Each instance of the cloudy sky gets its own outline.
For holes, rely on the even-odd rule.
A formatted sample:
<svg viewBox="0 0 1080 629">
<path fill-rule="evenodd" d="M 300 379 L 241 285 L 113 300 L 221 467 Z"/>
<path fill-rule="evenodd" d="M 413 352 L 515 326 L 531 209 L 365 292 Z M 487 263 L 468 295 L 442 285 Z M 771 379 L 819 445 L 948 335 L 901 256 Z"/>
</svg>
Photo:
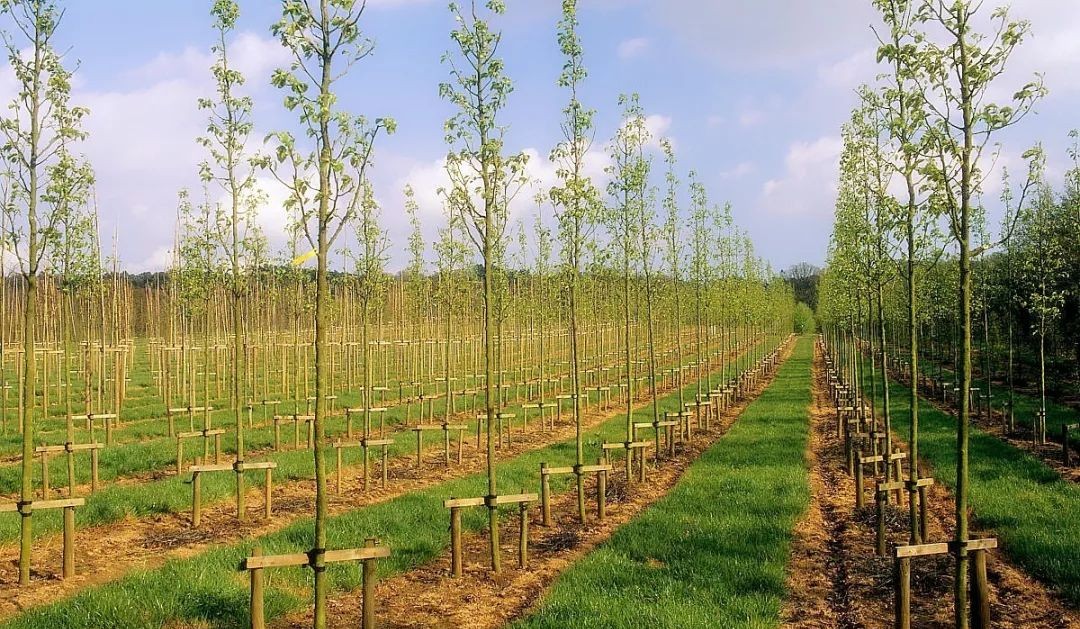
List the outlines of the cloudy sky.
<svg viewBox="0 0 1080 629">
<path fill-rule="evenodd" d="M 750 232 L 759 253 L 779 269 L 800 261 L 823 262 L 830 227 L 840 142 L 839 129 L 854 103 L 854 88 L 876 75 L 870 0 L 581 0 L 581 31 L 590 75 L 581 98 L 598 112 L 593 172 L 602 175 L 604 144 L 617 126 L 619 93 L 639 92 L 653 131 L 673 138 L 682 169 L 696 169 L 714 202 L 731 201 L 737 222 Z M 71 60 L 79 60 L 74 101 L 89 107 L 87 154 L 98 174 L 97 197 L 105 240 L 116 234 L 123 264 L 132 271 L 161 269 L 169 259 L 178 189 L 197 186 L 197 164 L 205 157 L 194 141 L 206 125 L 195 99 L 212 95 L 209 0 L 69 0 L 61 38 Z M 453 25 L 443 0 L 369 0 L 362 27 L 376 42 L 376 53 L 356 66 L 342 88 L 341 100 L 353 113 L 396 118 L 399 132 L 378 142 L 374 183 L 395 248 L 392 266 L 400 266 L 406 231 L 401 190 L 407 182 L 416 187 L 429 242 L 442 219 L 435 188 L 440 184 L 444 121 L 453 111 L 436 93 L 448 70 L 439 62 Z M 1017 87 L 1035 70 L 1044 72 L 1051 92 L 1034 117 L 1004 136 L 1000 165 L 1019 164 L 1018 154 L 1037 140 L 1046 144 L 1052 176 L 1065 168 L 1066 132 L 1080 125 L 1080 4 L 1075 0 L 1015 0 L 1013 14 L 1032 20 L 1035 37 L 1017 54 L 1010 79 Z M 554 84 L 562 64 L 555 37 L 559 0 L 508 0 L 509 11 L 497 24 L 504 32 L 502 49 L 515 88 L 505 112 L 510 148 L 532 154 L 532 173 L 550 185 L 552 170 L 545 157 L 559 137 L 559 115 L 567 96 Z M 281 6 L 273 0 L 240 0 L 243 16 L 231 50 L 256 102 L 257 136 L 292 125 L 268 74 L 289 59 L 268 31 Z M 285 220 L 278 194 L 274 190 L 260 218 L 273 244 L 282 245 Z M 11 74 L 0 74 L 0 91 L 11 94 Z"/>
</svg>

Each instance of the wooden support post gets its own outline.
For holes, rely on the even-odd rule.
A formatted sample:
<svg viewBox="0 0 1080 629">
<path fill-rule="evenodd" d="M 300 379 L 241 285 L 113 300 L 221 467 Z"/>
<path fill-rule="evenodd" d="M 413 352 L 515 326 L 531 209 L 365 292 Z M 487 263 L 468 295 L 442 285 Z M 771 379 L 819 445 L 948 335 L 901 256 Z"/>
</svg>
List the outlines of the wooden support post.
<svg viewBox="0 0 1080 629">
<path fill-rule="evenodd" d="M 266 519 L 270 519 L 272 514 L 272 469 L 268 467 L 264 471 L 265 475 L 264 480 L 264 514 Z"/>
<path fill-rule="evenodd" d="M 860 509 L 864 507 L 863 488 L 863 464 L 861 463 L 862 455 L 862 451 L 857 449 L 856 454 L 855 481 L 856 501 L 856 509 Z"/>
<path fill-rule="evenodd" d="M 362 629 L 374 629 L 375 623 L 375 589 L 376 575 L 375 558 L 366 558 L 361 560 L 362 578 Z M 368 537 L 365 542 L 365 547 L 372 548 L 377 547 L 377 539 Z"/>
<path fill-rule="evenodd" d="M 461 511 L 460 507 L 450 507 L 452 553 L 452 577 L 461 577 L 463 561 L 462 554 L 461 525 Z"/>
<path fill-rule="evenodd" d="M 911 570 L 909 557 L 901 557 L 894 560 L 894 571 L 895 593 L 894 603 L 895 609 L 895 629 L 911 629 L 910 615 L 911 593 L 910 586 Z"/>
<path fill-rule="evenodd" d="M 201 473 L 197 471 L 192 473 L 192 526 L 196 528 L 201 525 Z"/>
<path fill-rule="evenodd" d="M 416 463 L 417 469 L 420 469 L 422 465 L 422 457 L 423 435 L 423 430 L 419 425 L 415 430 L 417 436 L 416 455 Z"/>
<path fill-rule="evenodd" d="M 550 504 L 550 478 L 547 469 L 547 463 L 541 463 L 541 502 L 542 522 L 543 526 L 547 527 L 552 526 Z"/>
<path fill-rule="evenodd" d="M 971 629 L 990 629 L 990 610 L 989 589 L 987 576 L 986 549 L 979 548 L 972 551 L 971 576 L 972 591 L 971 602 Z"/>
<path fill-rule="evenodd" d="M 607 469 L 602 469 L 598 472 L 597 483 L 597 515 L 598 521 L 603 521 L 606 516 L 606 501 Z M 604 460 L 600 457 L 597 461 L 597 465 L 604 465 Z"/>
<path fill-rule="evenodd" d="M 519 503 L 520 526 L 519 549 L 519 568 L 526 568 L 528 557 L 528 512 L 527 501 Z M 521 492 L 524 493 L 524 488 Z"/>
<path fill-rule="evenodd" d="M 1071 467 L 1071 456 L 1069 439 L 1071 430 L 1080 428 L 1080 424 L 1062 424 L 1062 447 L 1063 465 L 1067 467 Z"/>
<path fill-rule="evenodd" d="M 253 568 L 249 570 L 250 578 L 250 605 L 251 629 L 265 629 L 264 602 L 264 581 L 263 568 Z M 260 547 L 253 548 L 253 557 L 261 557 L 263 553 Z"/>
<path fill-rule="evenodd" d="M 885 556 L 886 552 L 886 535 L 885 510 L 887 491 L 883 490 L 879 485 L 875 493 L 876 509 L 876 552 L 878 556 Z"/>
<path fill-rule="evenodd" d="M 75 505 L 63 507 L 63 544 L 62 577 L 65 579 L 71 578 L 75 576 L 74 558 L 75 512 Z"/>
<path fill-rule="evenodd" d="M 99 455 L 98 448 L 93 448 L 91 451 L 91 493 L 98 491 L 99 477 Z"/>
</svg>

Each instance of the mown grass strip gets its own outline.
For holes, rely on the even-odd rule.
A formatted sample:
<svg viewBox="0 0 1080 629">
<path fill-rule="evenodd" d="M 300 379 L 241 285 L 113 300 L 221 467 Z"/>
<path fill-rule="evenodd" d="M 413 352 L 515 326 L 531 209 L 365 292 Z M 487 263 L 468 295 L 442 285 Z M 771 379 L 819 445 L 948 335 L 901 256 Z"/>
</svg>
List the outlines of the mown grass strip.
<svg viewBox="0 0 1080 629">
<path fill-rule="evenodd" d="M 1059 591 L 1072 607 L 1080 606 L 1080 517 L 1080 486 L 1062 478 L 1035 456 L 973 426 L 970 433 L 969 454 L 970 504 L 978 526 L 991 529 L 999 538 L 1006 553 L 1030 574 L 1048 586 Z M 953 490 L 956 478 L 956 419 L 925 402 L 920 407 L 919 455 L 933 466 L 933 477 Z M 890 408 L 894 433 L 908 439 L 910 427 L 908 414 L 910 395 L 906 386 L 890 380 Z M 877 403 L 880 412 L 882 399 L 878 394 Z"/>
<path fill-rule="evenodd" d="M 312 520 L 307 517 L 278 532 L 250 541 L 218 547 L 195 557 L 169 560 L 161 568 L 138 571 L 111 583 L 86 590 L 74 597 L 29 611 L 0 626 L 25 629 L 82 628 L 140 629 L 185 624 L 222 628 L 249 626 L 247 577 L 236 569 L 257 543 L 269 554 L 304 552 L 310 547 Z M 393 550 L 393 556 L 378 563 L 381 576 L 398 573 L 432 560 L 449 547 L 448 514 L 441 501 L 452 496 L 474 496 L 486 493 L 486 475 L 476 474 L 330 518 L 328 548 L 358 547 L 369 537 L 376 536 Z M 521 488 L 537 491 L 540 462 L 567 465 L 575 458 L 575 441 L 569 440 L 503 461 L 497 466 L 500 493 L 515 493 Z M 302 608 L 310 602 L 294 594 L 306 588 L 311 574 L 305 569 L 276 569 L 267 588 L 266 613 L 268 620 Z M 625 417 L 618 415 L 584 434 L 587 452 L 599 453 L 601 442 L 624 439 Z M 356 565 L 333 564 L 328 571 L 332 588 L 339 591 L 360 588 L 360 572 Z M 479 531 L 487 526 L 486 512 L 473 508 L 462 517 L 465 531 Z M 677 410 L 679 398 L 675 392 L 661 399 L 661 412 Z M 552 477 L 552 491 L 563 491 L 570 487 L 570 476 Z M 651 404 L 634 414 L 637 421 L 651 421 Z M 697 389 L 693 381 L 683 389 L 686 396 Z"/>
<path fill-rule="evenodd" d="M 560 577 L 534 614 L 516 624 L 515 628 L 612 627 L 770 627 L 778 625 L 793 527 L 809 504 L 809 490 L 804 453 L 807 441 L 812 338 L 803 336 L 769 388 L 747 408 L 729 432 L 690 467 L 671 493 L 618 531 L 612 538 Z"/>
</svg>

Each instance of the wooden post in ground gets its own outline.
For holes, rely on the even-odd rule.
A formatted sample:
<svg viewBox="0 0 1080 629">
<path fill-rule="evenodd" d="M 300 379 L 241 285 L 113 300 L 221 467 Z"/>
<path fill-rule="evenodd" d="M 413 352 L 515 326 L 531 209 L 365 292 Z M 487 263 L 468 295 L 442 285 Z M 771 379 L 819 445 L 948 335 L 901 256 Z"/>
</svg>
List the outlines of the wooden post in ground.
<svg viewBox="0 0 1080 629">
<path fill-rule="evenodd" d="M 376 570 L 374 557 L 370 557 L 361 560 L 362 578 L 362 629 L 373 629 L 375 625 L 375 584 Z M 376 538 L 367 538 L 365 542 L 365 548 L 374 548 L 378 545 Z"/>
<path fill-rule="evenodd" d="M 263 568 L 253 568 L 248 570 L 250 571 L 250 607 L 251 629 L 265 629 L 264 604 L 264 583 Z M 260 547 L 255 547 L 252 554 L 254 558 L 261 558 L 263 553 Z"/>
<path fill-rule="evenodd" d="M 63 544 L 62 575 L 64 579 L 75 577 L 74 556 L 75 512 L 75 505 L 63 506 Z M 985 573 L 985 563 L 984 565 L 984 575 Z"/>
<path fill-rule="evenodd" d="M 1080 429 L 1080 423 L 1076 424 L 1062 424 L 1062 455 L 1063 465 L 1067 467 L 1071 467 L 1071 457 L 1069 439 L 1071 430 L 1075 430 Z"/>
<path fill-rule="evenodd" d="M 864 506 L 863 497 L 863 467 L 861 462 L 862 458 L 862 451 L 857 449 L 856 453 L 855 480 L 856 502 L 856 509 L 860 509 Z"/>
<path fill-rule="evenodd" d="M 527 564 L 528 554 L 527 550 L 528 546 L 528 503 L 523 501 L 519 503 L 520 534 L 519 537 L 519 568 L 525 568 Z M 522 493 L 525 493 L 523 488 Z"/>
<path fill-rule="evenodd" d="M 550 506 L 550 479 L 548 471 L 548 466 L 546 462 L 541 462 L 541 503 L 542 525 L 547 527 L 552 526 Z"/>
<path fill-rule="evenodd" d="M 451 523 L 452 551 L 452 577 L 462 577 L 462 572 L 463 558 L 461 532 L 461 508 L 455 506 L 450 508 Z M 452 496 L 450 500 L 455 500 Z"/>
<path fill-rule="evenodd" d="M 911 572 L 910 567 L 910 557 L 899 557 L 894 560 L 894 574 L 895 594 L 894 603 L 895 621 L 894 625 L 895 629 L 910 629 L 910 606 L 911 602 L 910 587 Z"/>
<path fill-rule="evenodd" d="M 598 521 L 603 521 L 606 517 L 606 495 L 607 477 L 609 466 L 605 464 L 603 458 L 598 458 L 596 466 L 604 468 L 599 471 L 597 477 L 597 507 Z"/>
</svg>

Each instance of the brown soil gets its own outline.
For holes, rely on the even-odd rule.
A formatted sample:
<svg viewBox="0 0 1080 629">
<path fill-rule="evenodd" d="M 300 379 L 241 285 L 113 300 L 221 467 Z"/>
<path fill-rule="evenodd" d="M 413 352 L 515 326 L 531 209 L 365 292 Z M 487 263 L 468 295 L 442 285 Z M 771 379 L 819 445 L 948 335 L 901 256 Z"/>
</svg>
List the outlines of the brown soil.
<svg viewBox="0 0 1080 629">
<path fill-rule="evenodd" d="M 313 513 L 314 479 L 274 483 L 272 519 L 262 518 L 263 490 L 255 488 L 247 493 L 248 521 L 242 524 L 235 519 L 235 500 L 231 498 L 203 506 L 201 528 L 191 529 L 190 513 L 171 513 L 141 518 L 130 518 L 107 525 L 76 529 L 76 577 L 61 580 L 62 537 L 54 534 L 34 541 L 32 586 L 18 587 L 18 543 L 0 545 L 0 620 L 120 578 L 135 570 L 157 568 L 169 559 L 194 556 L 220 544 L 265 535 L 284 528 Z M 379 467 L 373 462 L 372 488 L 364 492 L 360 466 L 343 467 L 342 495 L 336 495 L 336 478 L 329 463 L 329 514 L 333 516 L 485 470 L 487 453 L 466 435 L 462 464 L 458 465 L 452 443 L 453 465 L 445 468 L 440 436 L 428 435 L 423 470 L 415 468 L 415 455 L 389 459 L 389 487 L 379 487 Z M 500 448 L 501 460 L 572 438 L 576 430 L 564 412 L 562 423 L 553 429 L 542 430 L 537 417 L 525 432 L 515 424 L 512 445 Z M 606 407 L 591 405 L 583 418 L 583 426 L 590 428 L 612 418 L 619 404 Z"/>
<path fill-rule="evenodd" d="M 596 491 L 594 481 L 588 480 L 590 519 L 584 527 L 578 520 L 575 491 L 564 492 L 552 498 L 554 527 L 541 527 L 539 507 L 530 508 L 530 533 L 529 560 L 526 569 L 517 565 L 518 517 L 506 517 L 500 527 L 504 568 L 498 576 L 490 572 L 487 534 L 472 534 L 462 538 L 465 556 L 463 578 L 450 579 L 451 559 L 448 551 L 432 562 L 378 584 L 376 593 L 378 626 L 394 629 L 418 628 L 485 629 L 500 627 L 524 615 L 538 603 L 545 591 L 562 573 L 612 535 L 614 531 L 665 495 L 677 482 L 687 467 L 728 430 L 748 404 L 764 390 L 772 380 L 770 376 L 761 382 L 741 401 L 721 414 L 708 431 L 697 429 L 693 440 L 676 444 L 676 455 L 661 466 L 651 467 L 645 484 L 626 488 L 625 477 L 616 471 L 609 477 L 607 516 L 603 523 L 595 520 Z M 362 602 L 357 592 L 336 595 L 328 602 L 332 626 L 357 626 Z M 311 625 L 311 609 L 274 622 L 273 627 L 306 627 Z M 788 345 L 781 358 L 786 361 L 792 347 Z"/>
<path fill-rule="evenodd" d="M 835 434 L 835 414 L 818 351 L 815 364 L 810 451 L 807 456 L 810 467 L 811 505 L 799 528 L 788 570 L 789 597 L 782 611 L 783 625 L 794 629 L 845 628 L 885 629 L 894 626 L 892 558 L 875 556 L 875 518 L 872 498 L 868 491 L 866 508 L 856 511 L 853 479 L 846 473 L 843 443 Z M 1066 607 L 1053 593 L 1009 562 L 1002 552 L 993 551 L 988 562 L 992 618 L 995 627 L 1080 628 L 1080 615 Z M 953 627 L 953 559 L 948 555 L 917 558 L 912 561 L 912 627 Z M 952 497 L 942 484 L 934 484 L 928 494 L 928 541 L 948 541 L 953 533 L 954 514 Z M 894 544 L 907 544 L 908 509 L 889 505 L 886 518 L 890 550 Z M 991 531 L 972 531 L 972 538 L 991 536 Z M 933 475 L 927 463 L 919 461 L 924 475 Z M 867 487 L 875 482 L 868 474 Z"/>
</svg>

